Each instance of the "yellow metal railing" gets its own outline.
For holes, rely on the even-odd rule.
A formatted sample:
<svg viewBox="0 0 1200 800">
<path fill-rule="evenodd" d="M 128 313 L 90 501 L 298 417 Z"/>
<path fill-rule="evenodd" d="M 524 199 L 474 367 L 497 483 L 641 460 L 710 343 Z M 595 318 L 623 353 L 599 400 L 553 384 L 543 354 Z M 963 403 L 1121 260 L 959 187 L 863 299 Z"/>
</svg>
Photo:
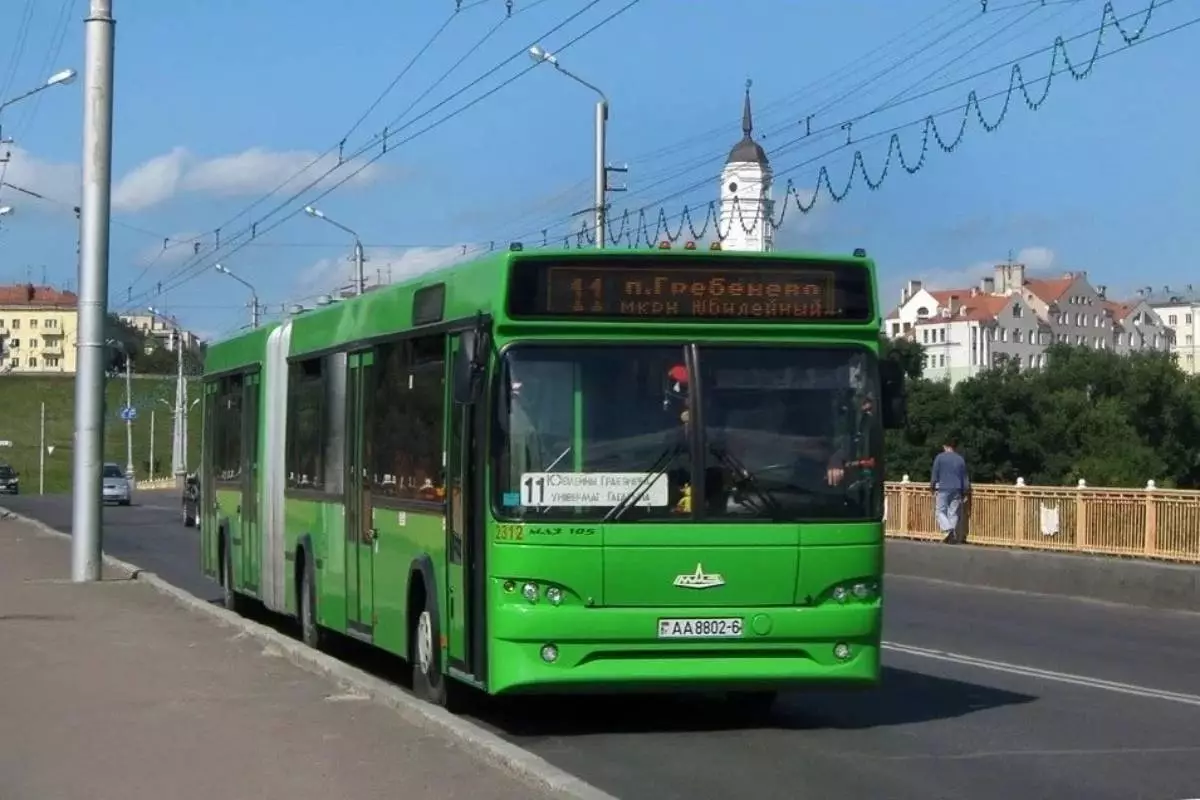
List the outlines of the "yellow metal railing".
<svg viewBox="0 0 1200 800">
<path fill-rule="evenodd" d="M 1151 480 L 1145 489 L 1124 489 L 1069 487 L 982 484 L 974 486 L 963 518 L 969 543 L 1006 547 L 1157 559 L 1200 564 L 1200 491 L 1158 489 Z M 885 528 L 888 536 L 919 539 L 941 539 L 934 517 L 934 498 L 927 483 L 901 482 L 886 483 Z"/>
</svg>

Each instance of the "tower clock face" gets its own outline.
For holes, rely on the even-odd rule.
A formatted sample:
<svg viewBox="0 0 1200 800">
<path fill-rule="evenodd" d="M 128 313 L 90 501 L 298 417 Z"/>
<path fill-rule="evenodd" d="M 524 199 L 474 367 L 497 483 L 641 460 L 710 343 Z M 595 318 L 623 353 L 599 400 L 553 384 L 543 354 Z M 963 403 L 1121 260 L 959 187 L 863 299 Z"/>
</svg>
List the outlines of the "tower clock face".
<svg viewBox="0 0 1200 800">
<path fill-rule="evenodd" d="M 736 192 L 738 188 L 737 182 L 729 182 L 728 188 L 730 192 Z"/>
</svg>

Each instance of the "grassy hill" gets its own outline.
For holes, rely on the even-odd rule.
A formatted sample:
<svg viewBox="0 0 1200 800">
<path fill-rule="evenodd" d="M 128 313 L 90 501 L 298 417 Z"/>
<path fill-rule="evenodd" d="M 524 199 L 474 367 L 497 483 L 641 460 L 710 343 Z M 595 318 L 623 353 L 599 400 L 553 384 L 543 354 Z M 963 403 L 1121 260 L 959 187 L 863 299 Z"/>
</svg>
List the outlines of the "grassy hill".
<svg viewBox="0 0 1200 800">
<path fill-rule="evenodd" d="M 45 493 L 60 493 L 70 491 L 74 448 L 74 376 L 28 376 L 0 375 L 0 440 L 11 440 L 13 447 L 0 447 L 0 462 L 7 462 L 21 473 L 22 493 L 35 494 L 38 490 L 39 458 L 39 421 L 41 402 L 46 406 L 46 443 L 56 449 L 45 457 Z M 140 481 L 149 474 L 151 415 L 154 410 L 154 475 L 158 477 L 171 475 L 172 417 L 176 380 L 172 375 L 133 377 L 131 397 L 139 415 L 133 424 L 133 451 L 136 476 Z M 124 378 L 107 379 L 104 445 L 104 459 L 125 466 L 127 456 L 125 423 L 119 416 L 126 397 Z M 199 464 L 202 424 L 199 405 L 189 409 L 187 467 L 194 470 Z M 189 403 L 200 396 L 200 382 L 192 380 L 188 387 Z"/>
</svg>

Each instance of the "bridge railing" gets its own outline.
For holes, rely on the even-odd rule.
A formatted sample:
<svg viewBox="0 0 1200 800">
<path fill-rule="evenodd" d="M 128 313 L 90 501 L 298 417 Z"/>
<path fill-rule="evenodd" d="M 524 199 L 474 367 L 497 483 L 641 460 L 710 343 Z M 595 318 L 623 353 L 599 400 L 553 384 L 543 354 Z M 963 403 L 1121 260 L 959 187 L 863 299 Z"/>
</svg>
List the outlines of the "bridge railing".
<svg viewBox="0 0 1200 800">
<path fill-rule="evenodd" d="M 1078 487 L 1029 486 L 1018 480 L 1018 485 L 974 484 L 963 518 L 968 541 L 975 544 L 1200 563 L 1200 491 L 1158 489 L 1151 480 L 1145 489 L 1091 488 L 1082 481 Z M 942 539 L 935 520 L 934 500 L 928 484 L 904 481 L 886 483 L 885 528 L 888 536 L 918 539 Z"/>
<path fill-rule="evenodd" d="M 176 479 L 172 477 L 158 479 L 137 481 L 135 485 L 135 489 L 140 490 L 152 490 L 173 488 L 176 484 Z"/>
</svg>

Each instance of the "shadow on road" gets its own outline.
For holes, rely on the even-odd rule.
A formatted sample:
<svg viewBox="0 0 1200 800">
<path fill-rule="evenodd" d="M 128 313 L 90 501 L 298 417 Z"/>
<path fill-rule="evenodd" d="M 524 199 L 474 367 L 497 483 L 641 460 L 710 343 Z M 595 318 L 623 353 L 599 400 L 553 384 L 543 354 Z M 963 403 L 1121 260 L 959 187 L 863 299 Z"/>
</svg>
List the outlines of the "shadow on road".
<svg viewBox="0 0 1200 800">
<path fill-rule="evenodd" d="M 791 691 L 782 695 L 769 715 L 750 715 L 720 695 L 631 695 L 490 697 L 472 692 L 465 715 L 513 740 L 634 733 L 675 733 L 773 729 L 782 730 L 856 730 L 905 725 L 961 717 L 982 711 L 1033 702 L 1036 696 L 885 666 L 880 687 L 867 689 Z M 411 691 L 411 669 L 405 660 L 347 637 L 331 636 L 326 653 L 375 676 Z M 295 639 L 299 634 L 297 622 L 254 605 L 245 615 Z"/>
</svg>

